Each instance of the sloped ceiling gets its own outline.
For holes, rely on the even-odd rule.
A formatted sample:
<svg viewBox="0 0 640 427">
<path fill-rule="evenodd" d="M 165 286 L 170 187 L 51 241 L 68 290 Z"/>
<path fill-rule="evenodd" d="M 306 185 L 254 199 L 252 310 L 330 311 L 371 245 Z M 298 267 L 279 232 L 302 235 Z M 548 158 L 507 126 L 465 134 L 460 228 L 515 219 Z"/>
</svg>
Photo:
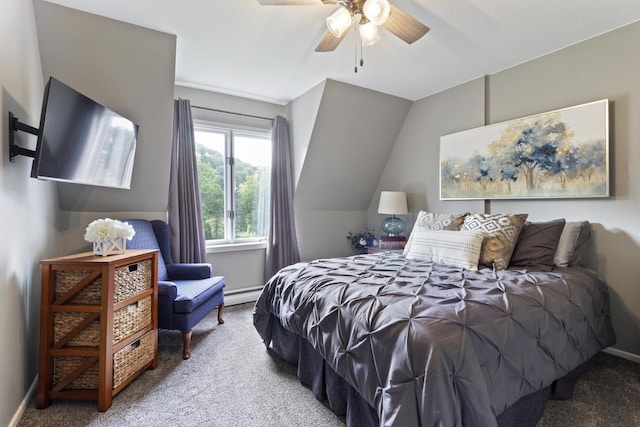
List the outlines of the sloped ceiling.
<svg viewBox="0 0 640 427">
<path fill-rule="evenodd" d="M 527 1 L 501 0 L 391 0 L 393 4 L 431 28 L 426 36 L 409 46 L 383 28 L 381 42 L 365 49 L 365 66 L 354 74 L 354 50 L 356 42 L 354 31 L 349 31 L 338 48 L 330 53 L 313 52 L 326 30 L 325 19 L 340 6 L 316 0 L 309 6 L 261 6 L 257 0 L 49 0 L 54 2 L 104 16 L 178 35 L 177 80 L 183 85 L 285 104 L 326 78 L 348 83 L 412 100 L 416 100 L 479 77 L 497 72 L 640 19 L 640 2 L 636 0 L 546 0 Z"/>
<path fill-rule="evenodd" d="M 125 190 L 57 183 L 60 209 L 64 211 L 88 211 L 101 212 L 124 211 L 165 211 L 167 206 L 170 150 L 173 114 L 173 96 L 175 72 L 176 37 L 171 35 L 38 0 L 34 4 L 44 81 L 53 76 L 89 97 L 139 124 L 139 133 L 132 179 L 131 190 Z"/>
<path fill-rule="evenodd" d="M 401 98 L 327 79 L 322 95 L 304 159 L 304 163 L 301 168 L 295 193 L 295 209 L 302 211 L 350 211 L 367 210 L 375 191 L 382 171 L 392 150 L 399 132 L 411 105 L 411 101 Z"/>
</svg>

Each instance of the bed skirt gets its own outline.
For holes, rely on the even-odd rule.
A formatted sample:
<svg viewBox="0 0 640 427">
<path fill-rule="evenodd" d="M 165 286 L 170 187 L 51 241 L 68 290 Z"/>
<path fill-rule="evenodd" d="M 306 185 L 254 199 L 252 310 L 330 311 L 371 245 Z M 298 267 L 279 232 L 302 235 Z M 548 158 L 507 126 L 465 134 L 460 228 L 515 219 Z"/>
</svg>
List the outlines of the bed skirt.
<svg viewBox="0 0 640 427">
<path fill-rule="evenodd" d="M 286 362 L 297 365 L 297 375 L 302 384 L 309 386 L 315 397 L 321 401 L 327 401 L 330 408 L 336 415 L 345 417 L 347 426 L 377 427 L 379 423 L 377 411 L 366 402 L 357 391 L 333 370 L 315 350 L 307 340 L 283 328 L 277 318 L 271 314 L 272 341 L 271 350 Z M 556 380 L 549 386 L 535 393 L 525 396 L 497 416 L 498 427 L 535 427 L 543 414 L 546 400 L 566 400 L 572 397 L 575 384 L 580 377 L 588 368 L 591 361 L 588 361 L 561 378 Z"/>
</svg>

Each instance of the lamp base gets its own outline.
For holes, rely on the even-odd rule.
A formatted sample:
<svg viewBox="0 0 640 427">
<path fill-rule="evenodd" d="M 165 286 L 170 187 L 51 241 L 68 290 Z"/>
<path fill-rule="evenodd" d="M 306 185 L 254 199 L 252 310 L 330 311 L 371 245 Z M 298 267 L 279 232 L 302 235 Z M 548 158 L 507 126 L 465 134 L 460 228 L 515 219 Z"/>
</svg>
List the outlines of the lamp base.
<svg viewBox="0 0 640 427">
<path fill-rule="evenodd" d="M 382 223 L 381 227 L 382 231 L 387 233 L 388 235 L 393 236 L 398 235 L 404 232 L 406 228 L 406 225 L 404 221 L 397 217 L 393 216 L 385 219 Z"/>
</svg>

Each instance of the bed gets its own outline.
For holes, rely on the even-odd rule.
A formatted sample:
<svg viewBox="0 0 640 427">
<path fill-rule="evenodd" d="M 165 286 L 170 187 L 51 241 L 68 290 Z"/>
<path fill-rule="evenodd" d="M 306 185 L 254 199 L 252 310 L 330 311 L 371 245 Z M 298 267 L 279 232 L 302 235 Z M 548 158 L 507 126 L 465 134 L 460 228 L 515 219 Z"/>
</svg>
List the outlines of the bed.
<svg viewBox="0 0 640 427">
<path fill-rule="evenodd" d="M 347 425 L 414 426 L 478 426 L 535 425 L 540 417 L 547 397 L 568 398 L 574 381 L 597 353 L 615 342 L 615 334 L 611 326 L 606 282 L 591 270 L 568 260 L 565 267 L 547 259 L 559 250 L 558 237 L 546 250 L 546 265 L 526 254 L 535 238 L 523 242 L 526 227 L 523 219 L 509 251 L 510 264 L 502 267 L 478 265 L 477 270 L 439 262 L 427 257 L 392 252 L 317 260 L 284 268 L 268 281 L 254 308 L 254 325 L 266 345 L 287 361 L 298 364 L 298 376 L 310 386 L 318 398 L 328 398 L 330 407 L 338 414 L 346 414 Z M 409 239 L 416 247 L 420 238 L 415 227 Z"/>
</svg>

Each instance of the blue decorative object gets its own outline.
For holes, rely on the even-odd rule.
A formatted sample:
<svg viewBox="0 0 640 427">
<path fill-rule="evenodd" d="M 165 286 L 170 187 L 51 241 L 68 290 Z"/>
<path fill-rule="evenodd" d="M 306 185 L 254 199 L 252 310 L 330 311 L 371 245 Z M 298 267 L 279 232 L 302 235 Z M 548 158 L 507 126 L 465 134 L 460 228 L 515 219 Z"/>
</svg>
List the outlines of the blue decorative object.
<svg viewBox="0 0 640 427">
<path fill-rule="evenodd" d="M 406 225 L 404 221 L 400 218 L 393 215 L 392 216 L 383 220 L 382 225 L 382 230 L 389 235 L 393 236 L 394 235 L 399 235 L 403 233 L 406 229 Z"/>
<path fill-rule="evenodd" d="M 350 241 L 355 254 L 362 254 L 366 253 L 366 246 L 377 246 L 377 240 L 374 234 L 373 235 L 374 231 L 366 228 L 364 232 L 354 234 L 350 232 L 348 233 L 347 237 Z"/>
<path fill-rule="evenodd" d="M 378 213 L 383 214 L 391 214 L 392 216 L 384 220 L 382 224 L 382 230 L 391 236 L 400 235 L 406 228 L 406 223 L 395 215 L 406 215 L 408 211 L 406 193 L 399 191 L 382 191 L 380 197 Z"/>
</svg>

